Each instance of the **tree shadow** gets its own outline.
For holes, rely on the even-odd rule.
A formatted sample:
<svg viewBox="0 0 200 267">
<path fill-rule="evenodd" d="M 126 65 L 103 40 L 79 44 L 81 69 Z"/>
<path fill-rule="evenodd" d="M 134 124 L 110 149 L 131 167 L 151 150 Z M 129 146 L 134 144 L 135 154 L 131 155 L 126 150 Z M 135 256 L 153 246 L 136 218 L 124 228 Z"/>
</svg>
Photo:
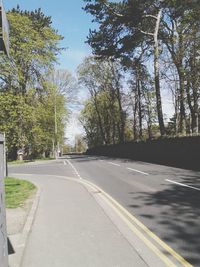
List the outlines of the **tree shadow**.
<svg viewBox="0 0 200 267">
<path fill-rule="evenodd" d="M 200 243 L 199 239 L 200 233 L 200 191 L 175 184 L 165 184 L 163 186 L 164 190 L 149 193 L 145 192 L 141 192 L 137 193 L 133 192 L 129 193 L 134 204 L 129 205 L 129 208 L 133 210 L 149 228 L 159 236 L 162 240 L 166 242 L 194 266 L 200 266 Z M 183 176 L 177 175 L 177 181 L 182 183 L 200 188 L 200 176 L 195 174 L 190 176 L 182 175 Z"/>
<path fill-rule="evenodd" d="M 103 156 L 91 156 L 87 155 L 86 157 L 86 155 L 74 154 L 70 154 L 70 159 L 75 160 L 78 162 L 86 162 L 97 161 L 102 160 L 107 158 Z M 69 159 L 69 157 L 65 156 L 67 157 L 63 156 L 62 159 Z"/>
</svg>

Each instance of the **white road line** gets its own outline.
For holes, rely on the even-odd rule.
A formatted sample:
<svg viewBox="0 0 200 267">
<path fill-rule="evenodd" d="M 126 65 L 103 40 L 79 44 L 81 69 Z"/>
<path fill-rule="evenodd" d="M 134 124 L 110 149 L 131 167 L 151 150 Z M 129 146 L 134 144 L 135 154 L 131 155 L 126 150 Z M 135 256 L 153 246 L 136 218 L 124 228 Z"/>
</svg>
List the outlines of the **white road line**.
<svg viewBox="0 0 200 267">
<path fill-rule="evenodd" d="M 165 181 L 176 184 L 181 186 L 190 188 L 196 190 L 200 191 L 200 188 L 198 188 L 191 186 L 181 183 L 173 181 L 172 180 L 166 179 Z"/>
<path fill-rule="evenodd" d="M 126 168 L 129 170 L 134 171 L 140 173 L 144 175 L 147 175 L 148 177 L 149 174 L 135 169 L 131 168 Z"/>
<path fill-rule="evenodd" d="M 74 166 L 69 160 L 66 160 L 69 165 L 71 166 L 74 171 L 74 173 L 80 178 L 78 179 L 82 179 L 82 178 L 75 167 Z"/>
<path fill-rule="evenodd" d="M 64 165 L 66 165 L 66 161 L 64 161 Z"/>
<path fill-rule="evenodd" d="M 109 162 L 107 163 L 115 166 L 119 166 L 120 168 L 120 165 L 112 162 Z"/>
</svg>

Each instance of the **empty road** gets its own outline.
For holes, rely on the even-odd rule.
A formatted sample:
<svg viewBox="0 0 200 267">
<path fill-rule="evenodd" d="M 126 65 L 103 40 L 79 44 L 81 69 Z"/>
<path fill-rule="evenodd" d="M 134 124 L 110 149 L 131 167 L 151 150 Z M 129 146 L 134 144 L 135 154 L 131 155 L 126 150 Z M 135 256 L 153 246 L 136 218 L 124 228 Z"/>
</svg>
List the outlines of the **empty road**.
<svg viewBox="0 0 200 267">
<path fill-rule="evenodd" d="M 200 173 L 198 172 L 146 163 L 123 159 L 116 159 L 101 157 L 78 155 L 69 155 L 51 163 L 45 165 L 45 162 L 38 164 L 36 163 L 9 167 L 9 173 L 40 174 L 47 174 L 72 177 L 89 181 L 93 183 L 101 188 L 116 200 L 130 213 L 146 226 L 162 240 L 191 264 L 194 266 L 200 266 L 200 243 L 199 239 L 200 233 Z"/>
</svg>

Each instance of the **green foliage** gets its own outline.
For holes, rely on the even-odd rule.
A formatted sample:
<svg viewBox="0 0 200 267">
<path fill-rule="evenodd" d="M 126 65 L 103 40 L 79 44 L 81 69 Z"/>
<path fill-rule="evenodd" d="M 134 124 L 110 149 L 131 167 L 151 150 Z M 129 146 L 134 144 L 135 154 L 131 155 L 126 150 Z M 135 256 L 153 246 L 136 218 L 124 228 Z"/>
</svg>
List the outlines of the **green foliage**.
<svg viewBox="0 0 200 267">
<path fill-rule="evenodd" d="M 98 121 L 98 115 L 95 109 L 93 102 L 94 101 L 88 100 L 86 103 L 84 108 L 81 113 L 80 120 L 85 130 L 87 139 L 87 143 L 89 147 L 92 147 L 97 146 L 103 144 L 104 141 L 101 135 L 101 130 Z"/>
<path fill-rule="evenodd" d="M 88 103 L 86 103 L 85 108 L 82 114 L 81 120 L 86 131 L 87 135 L 90 140 L 88 145 L 93 145 L 95 141 L 99 144 L 103 143 L 107 144 L 119 142 L 124 142 L 125 137 L 125 133 L 126 113 L 124 109 L 122 104 L 123 100 L 122 93 L 122 83 L 121 66 L 118 61 L 106 60 L 97 60 L 92 57 L 87 57 L 84 61 L 79 67 L 78 72 L 79 78 L 79 82 L 87 88 L 91 96 Z"/>
<path fill-rule="evenodd" d="M 82 153 L 86 152 L 87 148 L 86 141 L 85 143 L 84 137 L 83 137 L 80 135 L 76 135 L 75 138 L 75 146 L 74 151 L 77 153 Z"/>
<path fill-rule="evenodd" d="M 68 91 L 66 90 L 64 95 L 60 90 L 59 86 L 53 81 L 48 81 L 50 73 L 54 73 L 53 66 L 57 59 L 57 55 L 62 50 L 59 46 L 59 41 L 63 39 L 51 25 L 51 17 L 45 16 L 40 9 L 33 11 L 22 10 L 18 7 L 7 13 L 10 26 L 10 58 L 0 55 L 0 87 L 0 104 L 1 108 L 0 113 L 0 131 L 5 132 L 6 136 L 8 155 L 9 159 L 16 159 L 18 150 L 22 150 L 24 158 L 28 158 L 44 156 L 49 156 L 53 148 L 53 143 L 61 143 L 62 145 L 67 115 L 66 100 Z M 70 83 L 71 76 L 69 74 L 63 78 L 65 83 Z"/>
<path fill-rule="evenodd" d="M 12 11 L 8 13 L 8 18 L 10 26 L 10 58 L 8 59 L 4 56 L 0 57 L 1 79 L 5 82 L 4 86 L 8 89 L 18 93 L 26 94 L 28 88 L 37 82 L 41 83 L 41 79 L 47 72 L 52 65 L 56 61 L 56 57 L 60 50 L 61 50 L 58 45 L 62 37 L 56 33 L 54 29 L 46 22 L 41 24 L 41 22 L 46 20 L 41 13 L 27 13 L 22 11 L 18 12 Z"/>
<path fill-rule="evenodd" d="M 152 32 L 153 26 L 154 25 L 151 20 L 147 21 L 144 17 L 145 14 L 150 14 L 155 15 L 158 9 L 157 7 L 153 8 L 153 1 L 149 0 L 144 2 L 139 0 L 125 1 L 114 1 L 116 2 L 106 0 L 102 1 L 101 0 L 97 1 L 86 0 L 85 11 L 93 15 L 94 17 L 94 21 L 99 24 L 99 28 L 91 31 L 88 37 L 88 42 L 92 48 L 94 53 L 101 56 L 106 56 L 123 57 L 128 58 L 134 55 L 136 49 L 143 44 L 144 40 L 148 44 L 152 42 L 152 37 L 143 34 L 140 30 Z"/>
<path fill-rule="evenodd" d="M 31 142 L 35 145 L 31 146 L 32 155 L 41 155 L 44 151 L 48 157 L 52 150 L 52 146 L 53 142 L 58 142 L 62 144 L 64 136 L 64 131 L 68 113 L 67 110 L 64 96 L 57 93 L 55 88 L 54 88 L 49 85 L 46 89 L 46 92 L 42 95 L 35 97 L 34 103 L 34 119 L 31 132 Z M 57 127 L 57 133 L 55 133 L 55 122 Z M 56 109 L 56 115 L 55 112 L 55 107 Z"/>
<path fill-rule="evenodd" d="M 52 23 L 51 18 L 50 16 L 46 16 L 42 11 L 41 8 L 39 8 L 33 11 L 24 10 L 26 11 L 24 11 L 20 9 L 19 5 L 17 5 L 17 8 L 14 8 L 10 11 L 13 13 L 19 14 L 21 15 L 25 15 L 31 18 L 31 19 L 36 26 L 37 24 L 37 27 L 50 27 Z"/>
<path fill-rule="evenodd" d="M 95 100 L 91 97 L 85 104 L 85 106 L 81 113 L 80 120 L 86 132 L 87 140 L 89 147 L 93 147 L 96 145 L 101 145 L 105 143 L 107 144 L 118 143 L 119 141 L 119 133 L 117 127 L 120 122 L 119 108 L 116 98 L 113 104 L 111 106 L 110 102 L 108 92 L 101 92 L 97 95 Z M 126 128 L 126 136 L 128 137 L 130 136 L 130 132 Z M 101 120 L 101 126 L 100 128 L 99 120 Z M 101 135 L 103 130 L 103 136 Z M 95 105 L 94 102 L 95 101 Z"/>
<path fill-rule="evenodd" d="M 139 0 L 110 1 L 106 0 L 85 0 L 86 4 L 84 10 L 95 18 L 92 21 L 98 23 L 99 27 L 95 30 L 91 30 L 88 37 L 88 42 L 92 48 L 94 53 L 99 56 L 106 56 L 123 57 L 128 58 L 138 52 L 145 43 L 148 46 L 144 49 L 148 49 L 148 53 L 152 52 L 148 45 L 152 43 L 153 39 L 152 36 L 145 33 L 153 33 L 155 25 L 155 17 L 161 9 L 163 10 L 163 16 L 162 20 L 167 23 L 170 21 L 168 16 L 170 11 L 173 18 L 181 19 L 185 23 L 184 27 L 194 27 L 194 23 L 199 26 L 199 20 L 200 10 L 198 1 L 192 1 L 166 0 L 162 1 L 150 0 L 143 1 Z"/>
<path fill-rule="evenodd" d="M 0 107 L 1 105 L 0 114 L 0 132 L 5 132 L 6 136 L 6 140 L 8 151 L 12 151 L 12 149 L 19 148 L 26 146 L 29 142 L 28 137 L 30 129 L 32 122 L 33 108 L 26 103 L 25 98 L 21 94 L 15 95 L 9 92 L 0 93 Z"/>
</svg>

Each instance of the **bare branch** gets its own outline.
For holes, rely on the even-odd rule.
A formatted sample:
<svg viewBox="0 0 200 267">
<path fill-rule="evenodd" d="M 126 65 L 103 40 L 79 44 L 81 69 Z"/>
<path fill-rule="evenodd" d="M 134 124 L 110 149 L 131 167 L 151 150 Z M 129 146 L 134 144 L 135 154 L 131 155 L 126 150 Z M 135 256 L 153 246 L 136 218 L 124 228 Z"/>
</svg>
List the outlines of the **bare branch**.
<svg viewBox="0 0 200 267">
<path fill-rule="evenodd" d="M 157 20 L 157 16 L 156 16 L 149 14 L 147 15 L 141 16 L 144 18 L 148 18 L 149 17 L 154 19 Z"/>
<path fill-rule="evenodd" d="M 138 28 L 138 30 L 142 33 L 146 35 L 153 36 L 154 36 L 154 34 L 149 32 L 146 32 Z"/>
<path fill-rule="evenodd" d="M 118 17 L 123 17 L 125 16 L 121 14 L 116 12 L 113 8 L 109 7 L 111 6 L 106 3 L 103 4 L 112 12 L 112 13 Z"/>
</svg>

